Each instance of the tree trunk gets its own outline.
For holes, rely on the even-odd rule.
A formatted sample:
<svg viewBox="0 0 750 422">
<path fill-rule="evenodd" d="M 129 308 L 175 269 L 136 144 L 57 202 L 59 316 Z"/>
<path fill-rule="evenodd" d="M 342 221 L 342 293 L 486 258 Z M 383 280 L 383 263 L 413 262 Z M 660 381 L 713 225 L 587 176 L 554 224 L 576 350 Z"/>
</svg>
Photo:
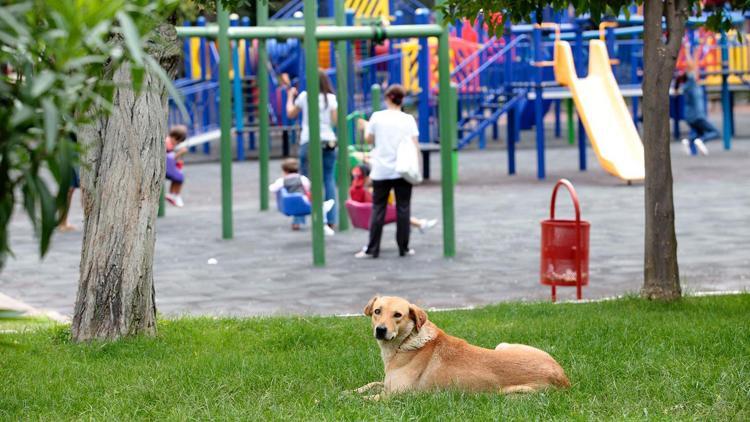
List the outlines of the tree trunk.
<svg viewBox="0 0 750 422">
<path fill-rule="evenodd" d="M 644 284 L 641 291 L 642 296 L 651 299 L 662 299 L 669 300 L 679 298 L 681 294 L 677 256 L 677 246 L 673 197 L 673 182 L 670 151 L 669 90 L 687 19 L 687 6 L 685 0 L 646 0 L 644 10 L 644 31 L 643 134 L 645 161 L 645 245 Z M 662 28 L 662 16 L 666 17 L 667 25 L 666 40 Z"/>
<path fill-rule="evenodd" d="M 115 71 L 112 79 L 116 85 L 113 112 L 108 115 L 99 110 L 94 112 L 97 117 L 94 123 L 78 135 L 84 151 L 82 159 L 82 190 L 85 221 L 79 284 L 71 335 L 76 342 L 95 339 L 110 340 L 124 336 L 140 334 L 153 335 L 156 331 L 154 288 L 152 271 L 155 240 L 155 227 L 159 198 L 165 173 L 165 139 L 167 119 L 167 96 L 162 82 L 154 75 L 147 71 L 143 79 L 143 86 L 140 93 L 133 92 L 130 68 L 124 66 Z M 174 75 L 179 61 L 179 45 L 172 25 L 163 25 L 155 32 L 149 53 L 170 73 Z"/>
</svg>

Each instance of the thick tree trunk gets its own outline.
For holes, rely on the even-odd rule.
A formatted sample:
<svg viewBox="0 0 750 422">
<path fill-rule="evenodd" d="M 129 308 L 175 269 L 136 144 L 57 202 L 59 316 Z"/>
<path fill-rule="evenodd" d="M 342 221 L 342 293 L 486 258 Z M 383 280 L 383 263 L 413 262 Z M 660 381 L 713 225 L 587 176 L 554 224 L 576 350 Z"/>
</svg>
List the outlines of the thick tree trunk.
<svg viewBox="0 0 750 422">
<path fill-rule="evenodd" d="M 132 80 L 129 68 L 123 67 L 116 71 L 112 78 L 118 87 L 115 92 L 113 112 L 109 115 L 98 112 L 96 122 L 79 134 L 84 150 L 82 161 L 82 189 L 85 220 L 79 284 L 71 335 L 76 342 L 97 339 L 116 339 L 122 336 L 140 334 L 153 335 L 156 331 L 154 289 L 152 269 L 155 239 L 155 227 L 158 202 L 165 171 L 165 150 L 164 141 L 167 119 L 167 98 L 163 84 L 155 75 L 145 72 L 141 94 L 135 93 L 131 87 Z M 168 72 L 174 73 L 179 57 L 179 46 L 176 51 L 167 45 L 160 50 L 153 48 L 151 54 L 164 65 Z M 173 28 L 167 28 L 163 25 L 157 33 L 159 41 L 178 45 Z"/>
<path fill-rule="evenodd" d="M 669 90 L 683 34 L 687 11 L 685 1 L 665 0 L 646 0 L 644 10 L 645 19 L 644 26 L 643 135 L 645 159 L 645 245 L 644 284 L 641 291 L 642 296 L 652 299 L 678 299 L 681 294 L 677 256 L 677 246 L 673 197 L 673 182 L 670 151 Z M 665 40 L 662 28 L 662 16 L 666 17 L 668 34 Z"/>
</svg>

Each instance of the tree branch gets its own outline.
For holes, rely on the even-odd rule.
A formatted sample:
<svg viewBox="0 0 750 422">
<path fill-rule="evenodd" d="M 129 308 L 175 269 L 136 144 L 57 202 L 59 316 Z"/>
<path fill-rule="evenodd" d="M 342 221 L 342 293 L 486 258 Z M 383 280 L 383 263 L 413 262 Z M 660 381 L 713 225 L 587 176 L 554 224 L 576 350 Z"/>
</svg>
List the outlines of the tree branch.
<svg viewBox="0 0 750 422">
<path fill-rule="evenodd" d="M 685 31 L 685 24 L 689 14 L 689 7 L 686 0 L 667 0 L 664 2 L 665 8 L 665 16 L 667 25 L 668 37 L 666 45 L 671 56 L 676 60 L 678 54 L 682 43 L 682 39 Z"/>
</svg>

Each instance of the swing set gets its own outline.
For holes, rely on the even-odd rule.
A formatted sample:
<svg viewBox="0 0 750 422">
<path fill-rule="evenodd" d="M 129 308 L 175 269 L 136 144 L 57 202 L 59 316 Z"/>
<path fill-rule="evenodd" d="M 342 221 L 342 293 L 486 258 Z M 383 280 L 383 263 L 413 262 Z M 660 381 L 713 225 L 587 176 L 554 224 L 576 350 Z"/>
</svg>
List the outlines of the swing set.
<svg viewBox="0 0 750 422">
<path fill-rule="evenodd" d="M 257 1 L 257 27 L 229 27 L 229 13 L 219 0 L 216 7 L 218 26 L 202 27 L 177 27 L 177 36 L 216 38 L 219 47 L 220 143 L 222 190 L 222 234 L 224 239 L 231 239 L 233 234 L 231 159 L 232 104 L 230 74 L 230 40 L 258 40 L 258 96 L 260 209 L 269 209 L 268 174 L 269 152 L 269 126 L 268 103 L 269 95 L 266 39 L 302 39 L 305 53 L 305 76 L 309 82 L 318 79 L 318 41 L 334 41 L 336 46 L 336 71 L 338 112 L 337 129 L 339 146 L 350 145 L 347 128 L 347 96 L 345 91 L 349 71 L 347 41 L 370 39 L 378 41 L 394 38 L 415 38 L 436 37 L 438 41 L 439 99 L 439 122 L 441 167 L 443 240 L 443 253 L 445 257 L 455 256 L 454 197 L 455 180 L 453 173 L 453 139 L 456 133 L 456 119 L 452 112 L 450 83 L 449 34 L 447 27 L 437 24 L 345 27 L 344 1 L 335 1 L 335 26 L 317 26 L 317 0 L 304 0 L 304 27 L 280 27 L 268 26 L 268 0 Z M 322 163 L 322 149 L 319 131 L 311 130 L 309 142 L 310 175 L 313 198 L 323 198 Z M 313 265 L 325 266 L 325 252 L 322 201 L 312 201 L 312 216 Z M 339 150 L 337 174 L 339 199 L 348 197 L 350 171 L 348 149 L 342 146 Z M 319 127 L 318 83 L 309 83 L 307 87 L 309 127 Z M 341 231 L 347 229 L 345 201 L 339 201 Z M 442 14 L 438 11 L 437 20 L 442 20 Z"/>
</svg>

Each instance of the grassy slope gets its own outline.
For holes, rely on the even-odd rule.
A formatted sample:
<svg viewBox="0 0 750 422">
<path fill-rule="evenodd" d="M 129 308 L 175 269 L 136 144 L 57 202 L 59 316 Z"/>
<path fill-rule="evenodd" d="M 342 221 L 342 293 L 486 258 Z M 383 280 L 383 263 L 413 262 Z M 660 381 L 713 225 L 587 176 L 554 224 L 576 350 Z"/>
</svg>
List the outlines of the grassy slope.
<svg viewBox="0 0 750 422">
<path fill-rule="evenodd" d="M 65 327 L 4 336 L 15 346 L 0 346 L 0 419 L 138 418 L 179 419 L 197 418 L 288 419 L 492 419 L 611 418 L 750 419 L 750 294 L 735 296 L 690 298 L 674 304 L 651 303 L 633 299 L 579 305 L 504 304 L 473 311 L 434 312 L 429 318 L 447 331 L 478 345 L 493 347 L 501 341 L 526 343 L 545 349 L 559 360 L 574 384 L 570 390 L 509 397 L 492 394 L 443 393 L 402 396 L 377 404 L 341 393 L 382 377 L 382 364 L 366 318 L 184 319 L 160 322 L 160 335 L 154 339 L 135 339 L 112 344 L 71 345 Z"/>
</svg>

